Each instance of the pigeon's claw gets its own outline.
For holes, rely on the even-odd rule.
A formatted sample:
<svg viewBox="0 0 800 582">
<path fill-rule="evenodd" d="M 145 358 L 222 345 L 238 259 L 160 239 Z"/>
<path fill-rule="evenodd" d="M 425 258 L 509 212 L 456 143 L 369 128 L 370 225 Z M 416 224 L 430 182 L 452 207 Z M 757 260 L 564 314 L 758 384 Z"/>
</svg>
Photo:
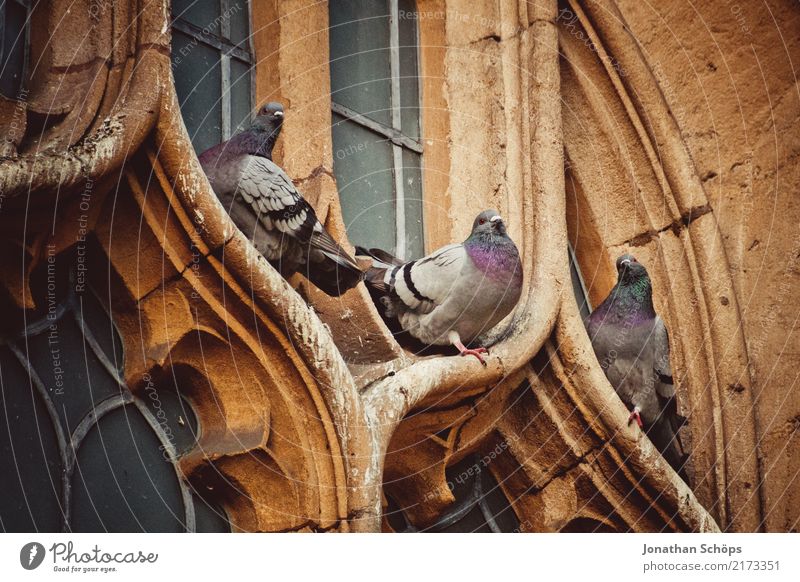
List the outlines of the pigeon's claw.
<svg viewBox="0 0 800 582">
<path fill-rule="evenodd" d="M 460 356 L 470 355 L 474 356 L 480 361 L 483 366 L 486 366 L 487 364 L 481 354 L 489 354 L 488 349 L 481 347 L 477 347 L 479 348 L 469 349 L 465 348 L 460 350 Z"/>
<path fill-rule="evenodd" d="M 628 419 L 628 426 L 635 419 L 640 429 L 643 428 L 643 423 L 640 414 L 640 410 L 637 405 L 631 412 Z"/>
<path fill-rule="evenodd" d="M 478 347 L 473 349 L 469 349 L 462 343 L 458 333 L 454 331 L 450 331 L 448 335 L 450 341 L 459 351 L 461 356 L 470 355 L 474 356 L 485 366 L 487 365 L 481 354 L 489 354 L 488 349 L 482 347 Z"/>
</svg>

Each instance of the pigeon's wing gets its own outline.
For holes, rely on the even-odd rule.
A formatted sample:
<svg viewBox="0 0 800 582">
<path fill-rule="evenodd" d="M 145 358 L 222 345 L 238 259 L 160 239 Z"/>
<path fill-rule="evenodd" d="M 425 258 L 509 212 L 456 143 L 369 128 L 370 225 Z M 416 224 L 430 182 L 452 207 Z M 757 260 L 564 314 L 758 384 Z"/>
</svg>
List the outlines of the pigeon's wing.
<svg viewBox="0 0 800 582">
<path fill-rule="evenodd" d="M 409 262 L 387 271 L 387 283 L 394 293 L 405 306 L 409 310 L 421 313 L 428 313 L 444 302 L 462 270 L 467 256 L 463 244 L 458 243 L 443 247 L 431 254 L 421 259 Z"/>
<path fill-rule="evenodd" d="M 251 206 L 266 230 L 276 230 L 302 243 L 306 243 L 341 265 L 358 269 L 358 265 L 330 236 L 319 221 L 313 209 L 298 191 L 286 173 L 273 162 L 265 158 L 256 156 L 248 156 L 248 160 L 239 178 L 236 192 Z"/>
<path fill-rule="evenodd" d="M 678 405 L 669 356 L 669 339 L 666 327 L 661 317 L 656 317 L 653 333 L 654 347 L 654 372 L 657 378 L 656 389 L 661 404 L 663 417 L 670 425 L 673 432 L 677 434 L 678 431 L 688 420 L 678 412 Z"/>
<path fill-rule="evenodd" d="M 285 237 L 299 243 L 301 249 L 300 260 L 305 267 L 304 275 L 329 295 L 338 295 L 357 284 L 363 277 L 363 272 L 355 261 L 328 233 L 318 219 L 313 209 L 297 190 L 288 175 L 272 161 L 258 156 L 246 156 L 240 168 L 236 185 L 235 197 L 243 200 L 252 209 L 260 228 L 278 238 Z"/>
<path fill-rule="evenodd" d="M 310 243 L 314 228 L 318 222 L 313 209 L 303 198 L 283 170 L 266 158 L 247 155 L 240 171 L 235 193 L 249 205 L 267 230 L 280 232 L 304 243 Z"/>
<path fill-rule="evenodd" d="M 671 398 L 675 396 L 675 391 L 670 361 L 670 355 L 668 331 L 663 321 L 660 317 L 656 316 L 655 323 L 653 329 L 653 370 L 659 381 L 655 383 L 660 397 L 667 398 Z"/>
</svg>

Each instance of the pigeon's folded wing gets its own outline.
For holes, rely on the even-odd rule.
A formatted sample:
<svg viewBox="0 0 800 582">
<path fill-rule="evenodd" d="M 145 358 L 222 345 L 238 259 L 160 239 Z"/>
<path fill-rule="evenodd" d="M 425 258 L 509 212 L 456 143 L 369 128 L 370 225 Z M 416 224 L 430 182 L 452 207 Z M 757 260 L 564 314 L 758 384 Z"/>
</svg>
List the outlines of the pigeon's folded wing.
<svg viewBox="0 0 800 582">
<path fill-rule="evenodd" d="M 445 246 L 428 256 L 416 261 L 412 261 L 392 270 L 390 284 L 395 293 L 408 309 L 421 313 L 428 313 L 444 302 L 461 272 L 467 255 L 463 245 L 459 243 Z"/>
<path fill-rule="evenodd" d="M 318 220 L 314 211 L 297 190 L 287 174 L 273 162 L 265 158 L 256 156 L 248 156 L 240 174 L 236 192 L 254 211 L 263 227 L 269 231 L 277 231 L 298 241 L 309 245 L 337 263 L 350 269 L 361 270 L 354 261 L 327 232 Z"/>
<path fill-rule="evenodd" d="M 275 164 L 265 158 L 247 155 L 240 172 L 236 192 L 253 210 L 267 229 L 279 231 L 303 242 L 309 242 L 314 226 L 317 221 L 314 211 L 302 197 L 286 174 Z"/>
<path fill-rule="evenodd" d="M 658 394 L 664 398 L 671 398 L 675 396 L 675 392 L 670 361 L 670 355 L 668 331 L 663 321 L 660 317 L 656 316 L 653 330 L 654 354 L 653 368 L 660 381 L 656 383 Z"/>
</svg>

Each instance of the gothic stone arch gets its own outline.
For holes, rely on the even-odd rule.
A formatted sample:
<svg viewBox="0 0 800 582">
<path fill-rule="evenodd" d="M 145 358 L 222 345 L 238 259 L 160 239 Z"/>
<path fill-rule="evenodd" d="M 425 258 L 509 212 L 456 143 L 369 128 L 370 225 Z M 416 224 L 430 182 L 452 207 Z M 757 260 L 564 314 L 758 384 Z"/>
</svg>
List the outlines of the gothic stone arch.
<svg viewBox="0 0 800 582">
<path fill-rule="evenodd" d="M 642 13 L 625 2 L 509 3 L 420 0 L 420 38 L 425 134 L 432 144 L 426 152 L 425 187 L 437 204 L 425 227 L 430 249 L 463 236 L 475 205 L 501 208 L 525 260 L 524 296 L 494 345 L 487 368 L 458 357 L 418 358 L 400 349 L 383 324 L 363 287 L 334 302 L 298 278 L 287 282 L 257 254 L 221 208 L 201 171 L 181 119 L 170 67 L 169 2 L 115 2 L 97 15 L 87 0 L 38 6 L 32 55 L 41 61 L 27 97 L 2 111 L 23 111 L 28 126 L 5 142 L 1 161 L 3 285 L 18 311 L 33 308 L 27 275 L 43 261 L 46 244 L 69 247 L 84 226 L 100 244 L 115 289 L 109 296 L 127 352 L 124 374 L 129 386 L 140 387 L 145 375 L 181 385 L 197 411 L 203 434 L 178 466 L 188 481 L 206 487 L 226 509 L 235 531 L 371 531 L 391 528 L 381 517 L 387 495 L 405 506 L 412 525 L 429 525 L 454 502 L 444 469 L 474 453 L 482 456 L 525 531 L 672 531 L 759 530 L 765 522 L 764 463 L 758 455 L 758 408 L 739 298 L 715 205 L 701 177 L 661 80 L 625 20 L 643 23 Z M 675 474 L 628 418 L 592 354 L 571 289 L 567 245 L 574 245 L 595 302 L 613 284 L 612 260 L 624 248 L 642 254 L 654 278 L 658 308 L 672 331 L 681 405 L 692 413 L 693 491 Z M 332 169 L 326 4 L 300 1 L 253 4 L 257 98 L 282 100 L 291 108 L 277 154 L 337 238 L 346 239 Z M 94 32 L 76 55 L 72 40 L 84 29 Z M 465 111 L 490 112 L 476 126 Z M 92 183 L 88 214 L 81 209 L 88 183 Z"/>
</svg>

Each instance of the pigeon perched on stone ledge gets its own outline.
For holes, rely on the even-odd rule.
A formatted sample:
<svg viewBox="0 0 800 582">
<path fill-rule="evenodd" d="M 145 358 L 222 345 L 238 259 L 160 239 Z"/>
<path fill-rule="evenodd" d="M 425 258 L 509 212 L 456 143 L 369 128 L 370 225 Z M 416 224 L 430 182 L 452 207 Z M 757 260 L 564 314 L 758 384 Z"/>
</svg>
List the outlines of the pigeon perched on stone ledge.
<svg viewBox="0 0 800 582">
<path fill-rule="evenodd" d="M 655 312 L 652 300 L 652 285 L 645 267 L 632 256 L 627 254 L 617 258 L 618 282 L 608 296 L 586 320 L 586 327 L 596 355 L 609 381 L 621 399 L 630 410 L 629 423 L 635 420 L 646 433 L 668 462 L 685 478 L 682 468 L 686 460 L 678 435 L 678 430 L 687 420 L 678 414 L 669 355 L 669 342 L 667 330 L 662 320 Z"/>
<path fill-rule="evenodd" d="M 497 211 L 487 209 L 476 217 L 471 234 L 463 243 L 448 245 L 419 260 L 404 262 L 379 249 L 357 249 L 357 254 L 372 258 L 373 266 L 367 270 L 366 284 L 379 294 L 388 318 L 396 318 L 402 328 L 424 343 L 431 345 L 454 345 L 462 355 L 472 355 L 485 365 L 482 353 L 488 353 L 484 347 L 469 349 L 464 346 L 492 328 L 510 313 L 519 300 L 522 284 L 522 268 L 518 251 Z"/>
<path fill-rule="evenodd" d="M 288 175 L 270 159 L 283 121 L 283 107 L 278 103 L 270 103 L 260 109 L 250 128 L 200 154 L 199 160 L 215 193 L 238 228 L 250 238 L 257 250 L 285 276 L 300 271 L 313 283 L 328 295 L 339 296 L 362 280 L 364 273 L 356 263 L 327 232 L 317 218 L 314 210 L 297 190 Z"/>
</svg>

